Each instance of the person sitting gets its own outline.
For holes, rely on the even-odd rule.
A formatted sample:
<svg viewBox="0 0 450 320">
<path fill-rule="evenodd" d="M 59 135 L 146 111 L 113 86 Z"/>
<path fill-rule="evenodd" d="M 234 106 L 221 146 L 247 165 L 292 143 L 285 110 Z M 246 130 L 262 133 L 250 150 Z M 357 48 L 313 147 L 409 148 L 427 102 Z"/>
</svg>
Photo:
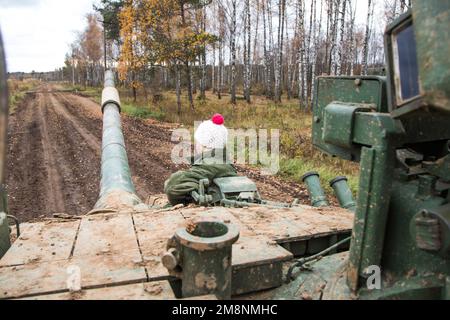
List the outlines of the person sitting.
<svg viewBox="0 0 450 320">
<path fill-rule="evenodd" d="M 216 178 L 236 176 L 237 172 L 235 168 L 232 164 L 227 162 L 226 146 L 228 137 L 228 131 L 224 124 L 224 120 L 223 116 L 219 114 L 215 114 L 212 119 L 202 122 L 196 130 L 194 134 L 195 146 L 195 152 L 190 162 L 192 166 L 189 170 L 175 172 L 164 182 L 164 191 L 171 205 L 183 204 L 186 205 L 194 201 L 191 195 L 192 191 L 198 191 L 199 187 L 199 181 L 203 179 L 208 179 L 210 183 Z"/>
</svg>

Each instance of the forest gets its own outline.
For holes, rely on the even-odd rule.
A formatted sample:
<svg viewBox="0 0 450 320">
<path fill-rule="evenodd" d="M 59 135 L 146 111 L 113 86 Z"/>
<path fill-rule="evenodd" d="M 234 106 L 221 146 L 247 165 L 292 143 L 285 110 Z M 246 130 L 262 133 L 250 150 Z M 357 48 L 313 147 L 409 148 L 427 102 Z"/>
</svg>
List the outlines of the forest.
<svg viewBox="0 0 450 320">
<path fill-rule="evenodd" d="M 233 106 L 239 98 L 250 104 L 255 96 L 265 97 L 274 103 L 294 99 L 301 110 L 307 111 L 311 109 L 315 77 L 322 75 L 353 75 L 384 74 L 383 34 L 385 26 L 411 7 L 410 1 L 402 0 L 226 0 L 101 0 L 87 17 L 85 26 L 67 52 L 65 66 L 56 73 L 66 81 L 86 87 L 101 86 L 105 68 L 116 70 L 122 86 L 129 89 L 134 102 L 141 96 L 145 101 L 157 99 L 165 91 L 174 91 L 176 95 L 177 113 L 188 112 L 196 108 L 196 101 L 205 99 L 206 92 L 213 93 L 219 99 L 228 99 Z M 186 95 L 186 102 L 181 98 Z"/>
</svg>

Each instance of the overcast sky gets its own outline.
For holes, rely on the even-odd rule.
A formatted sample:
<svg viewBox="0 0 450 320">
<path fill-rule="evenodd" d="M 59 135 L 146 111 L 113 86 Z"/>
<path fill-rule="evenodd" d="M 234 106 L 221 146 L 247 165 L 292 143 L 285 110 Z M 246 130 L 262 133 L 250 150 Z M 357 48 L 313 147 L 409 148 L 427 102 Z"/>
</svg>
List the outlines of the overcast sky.
<svg viewBox="0 0 450 320">
<path fill-rule="evenodd" d="M 85 15 L 92 11 L 94 0 L 0 0 L 0 24 L 6 49 L 8 71 L 12 72 L 21 71 L 27 72 L 36 71 L 51 71 L 64 65 L 65 54 L 76 36 L 76 32 L 82 31 L 86 25 Z M 367 7 L 367 0 L 357 0 L 358 10 L 357 23 L 365 23 Z M 381 5 L 382 0 L 377 0 L 377 10 Z"/>
<path fill-rule="evenodd" d="M 76 31 L 82 31 L 86 24 L 85 19 L 86 14 L 92 10 L 93 0 L 0 0 L 0 25 L 6 50 L 8 72 L 22 71 L 29 72 L 33 70 L 38 71 L 49 71 L 64 65 L 64 58 L 70 43 L 76 38 Z"/>
</svg>

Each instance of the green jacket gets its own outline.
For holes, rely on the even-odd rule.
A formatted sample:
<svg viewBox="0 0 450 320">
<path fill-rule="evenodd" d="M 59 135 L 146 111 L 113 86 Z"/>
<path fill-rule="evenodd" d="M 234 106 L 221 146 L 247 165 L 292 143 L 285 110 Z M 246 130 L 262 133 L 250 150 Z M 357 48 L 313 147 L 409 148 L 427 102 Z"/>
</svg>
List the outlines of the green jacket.
<svg viewBox="0 0 450 320">
<path fill-rule="evenodd" d="M 226 150 L 218 149 L 203 155 L 203 157 L 191 158 L 192 167 L 188 170 L 184 171 L 179 171 L 171 175 L 164 183 L 164 191 L 166 194 L 170 203 L 174 205 L 182 203 L 185 204 L 192 202 L 191 191 L 198 191 L 199 185 L 199 180 L 204 179 L 208 179 L 211 183 L 213 179 L 223 177 L 236 176 L 237 174 L 236 170 L 232 164 L 228 164 L 224 162 L 216 165 L 217 159 L 213 157 L 215 154 L 222 155 L 225 160 L 226 158 Z"/>
</svg>

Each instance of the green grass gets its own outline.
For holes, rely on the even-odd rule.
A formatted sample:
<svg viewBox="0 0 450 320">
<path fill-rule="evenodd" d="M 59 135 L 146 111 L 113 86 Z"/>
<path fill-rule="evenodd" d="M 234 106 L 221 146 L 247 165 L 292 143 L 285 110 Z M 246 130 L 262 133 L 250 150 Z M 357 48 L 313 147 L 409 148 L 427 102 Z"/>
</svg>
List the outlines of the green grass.
<svg viewBox="0 0 450 320">
<path fill-rule="evenodd" d="M 194 99 L 195 109 L 190 111 L 186 94 L 182 96 L 182 112 L 178 115 L 175 91 L 158 92 L 158 102 L 152 102 L 152 95 L 147 95 L 148 101 L 143 98 L 144 94 L 139 93 L 137 102 L 133 102 L 130 91 L 125 89 L 119 89 L 122 103 L 122 111 L 130 116 L 140 118 L 152 118 L 160 121 L 183 124 L 188 128 L 192 129 L 195 121 L 201 121 L 210 118 L 215 112 L 220 113 L 225 117 L 226 127 L 238 129 L 280 129 L 280 151 L 281 155 L 279 176 L 284 179 L 299 182 L 302 175 L 309 171 L 314 170 L 320 173 L 322 184 L 326 191 L 330 193 L 329 181 L 339 175 L 344 175 L 348 178 L 350 187 L 355 194 L 357 190 L 359 169 L 357 164 L 328 156 L 312 147 L 311 140 L 312 114 L 300 109 L 296 99 L 284 100 L 279 105 L 263 97 L 254 96 L 251 104 L 247 104 L 244 99 L 238 99 L 236 105 L 231 105 L 229 95 L 223 95 L 222 99 L 218 99 L 216 95 L 208 92 L 204 100 Z M 86 92 L 91 92 L 94 99 L 100 101 L 101 89 L 89 88 Z"/>
<path fill-rule="evenodd" d="M 101 100 L 101 96 L 102 88 L 94 87 L 86 87 L 79 85 L 72 86 L 70 85 L 64 85 L 64 88 L 71 90 L 81 95 L 95 99 L 99 104 Z"/>
<path fill-rule="evenodd" d="M 152 118 L 160 121 L 164 119 L 165 114 L 160 112 L 156 110 L 152 110 L 147 107 L 143 106 L 137 106 L 133 104 L 126 102 L 122 102 L 121 106 L 122 112 L 123 112 L 130 116 L 143 119 L 150 118 Z"/>
<path fill-rule="evenodd" d="M 280 171 L 279 175 L 294 181 L 301 182 L 301 178 L 304 173 L 311 171 L 317 171 L 320 175 L 320 179 L 323 187 L 327 193 L 332 193 L 332 190 L 328 182 L 338 176 L 343 175 L 347 176 L 349 186 L 355 195 L 358 189 L 358 178 L 357 173 L 352 167 L 352 171 L 347 168 L 341 168 L 340 163 L 331 163 L 328 161 L 322 162 L 312 158 L 300 158 L 288 159 L 284 157 L 280 159 Z"/>
</svg>

